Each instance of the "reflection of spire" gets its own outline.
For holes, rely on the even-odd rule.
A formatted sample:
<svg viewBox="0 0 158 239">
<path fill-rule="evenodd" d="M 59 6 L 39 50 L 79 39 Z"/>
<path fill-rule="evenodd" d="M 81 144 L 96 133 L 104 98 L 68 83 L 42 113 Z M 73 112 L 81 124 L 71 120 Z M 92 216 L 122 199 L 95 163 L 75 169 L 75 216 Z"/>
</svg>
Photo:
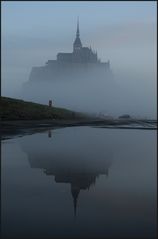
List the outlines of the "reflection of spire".
<svg viewBox="0 0 158 239">
<path fill-rule="evenodd" d="M 80 190 L 78 187 L 74 187 L 71 183 L 71 193 L 73 198 L 74 210 L 74 216 L 76 216 L 77 206 L 77 201 Z"/>
</svg>

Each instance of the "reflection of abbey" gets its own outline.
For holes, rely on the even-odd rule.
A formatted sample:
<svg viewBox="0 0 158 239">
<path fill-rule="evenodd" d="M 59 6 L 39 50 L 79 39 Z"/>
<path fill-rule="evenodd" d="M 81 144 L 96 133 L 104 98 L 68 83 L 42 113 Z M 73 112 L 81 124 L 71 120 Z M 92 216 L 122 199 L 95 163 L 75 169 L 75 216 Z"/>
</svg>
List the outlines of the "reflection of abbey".
<svg viewBox="0 0 158 239">
<path fill-rule="evenodd" d="M 85 47 L 83 47 L 80 38 L 79 26 L 79 22 L 78 21 L 77 26 L 76 38 L 73 44 L 73 52 L 71 53 L 58 53 L 57 55 L 57 59 L 55 60 L 49 60 L 47 61 L 45 66 L 37 67 L 33 67 L 30 76 L 30 80 L 45 80 L 64 79 L 66 78 L 79 76 L 86 77 L 90 76 L 92 77 L 102 75 L 102 77 L 107 76 L 110 71 L 110 65 L 109 61 L 104 63 L 103 63 L 98 59 L 97 52 L 94 52 L 91 48 Z"/>
<path fill-rule="evenodd" d="M 104 146 L 104 152 L 100 153 L 100 149 L 102 152 L 102 147 L 99 147 L 98 152 L 95 147 L 91 148 L 91 144 L 86 144 L 86 148 L 89 153 L 87 158 L 87 151 L 80 152 L 80 147 L 83 148 L 87 139 L 85 135 L 84 139 L 79 137 L 80 133 L 76 134 L 75 135 L 73 130 L 69 135 L 65 135 L 61 134 L 58 135 L 54 134 L 55 138 L 51 141 L 52 132 L 48 131 L 48 139 L 45 138 L 45 133 L 38 137 L 38 145 L 35 137 L 33 141 L 25 140 L 20 142 L 23 150 L 27 155 L 27 157 L 29 164 L 32 169 L 42 169 L 45 175 L 54 178 L 55 183 L 65 183 L 70 185 L 71 194 L 73 199 L 74 211 L 75 216 L 80 192 L 83 190 L 89 190 L 91 186 L 94 186 L 99 176 L 104 175 L 109 176 L 109 169 L 111 165 L 111 161 L 112 155 L 108 145 Z M 60 142 L 60 147 L 56 149 L 56 142 Z M 96 140 L 95 137 L 92 142 L 95 144 Z M 71 138 L 73 140 L 73 144 L 69 142 Z M 76 149 L 78 153 L 77 155 Z"/>
<path fill-rule="evenodd" d="M 102 167 L 103 168 L 99 167 L 95 169 L 97 170 L 90 168 L 87 167 L 90 165 L 86 165 L 87 169 L 83 168 L 85 167 L 84 163 L 79 171 L 75 166 L 73 168 L 70 164 L 65 170 L 55 159 L 54 161 L 52 156 L 51 162 L 48 163 L 48 159 L 46 158 L 42 159 L 40 163 L 38 162 L 39 158 L 33 158 L 30 154 L 28 158 L 31 168 L 39 168 L 43 169 L 44 173 L 49 176 L 51 175 L 54 176 L 54 179 L 56 183 L 67 183 L 71 185 L 71 194 L 73 198 L 74 210 L 74 214 L 76 215 L 78 197 L 79 197 L 80 190 L 85 190 L 89 189 L 92 185 L 95 185 L 96 180 L 100 175 L 104 175 L 108 176 L 109 170 L 109 162 L 106 163 L 101 165 Z M 67 163 L 69 162 L 70 163 L 71 162 L 67 161 Z"/>
</svg>

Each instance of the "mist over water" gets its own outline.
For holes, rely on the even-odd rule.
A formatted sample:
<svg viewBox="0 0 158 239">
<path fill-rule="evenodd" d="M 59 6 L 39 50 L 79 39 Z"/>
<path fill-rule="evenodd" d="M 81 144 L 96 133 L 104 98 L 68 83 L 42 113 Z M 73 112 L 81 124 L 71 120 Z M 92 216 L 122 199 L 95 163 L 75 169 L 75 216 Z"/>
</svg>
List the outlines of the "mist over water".
<svg viewBox="0 0 158 239">
<path fill-rule="evenodd" d="M 156 118 L 156 81 L 151 81 L 151 78 L 157 77 L 153 74 L 149 74 L 140 75 L 139 73 L 134 75 L 133 76 L 131 72 L 127 73 L 122 73 L 118 74 L 114 71 L 113 77 L 106 78 L 101 76 L 95 79 L 90 77 L 85 80 L 78 76 L 72 79 L 65 77 L 63 81 L 58 80 L 46 81 L 45 80 L 37 82 L 30 82 L 28 81 L 21 84 L 17 87 L 12 86 L 12 89 L 2 91 L 3 95 L 44 104 L 48 104 L 49 99 L 53 100 L 53 105 L 59 107 L 65 107 L 77 111 L 81 111 L 91 113 L 102 113 L 106 115 L 117 116 L 127 113 L 133 116 L 139 117 Z"/>
<path fill-rule="evenodd" d="M 92 113 L 102 113 L 106 115 L 117 116 L 124 114 L 130 114 L 131 116 L 152 118 L 156 118 L 156 82 L 150 80 L 154 75 L 148 73 L 148 74 L 141 75 L 140 73 L 123 73 L 117 74 L 117 72 L 114 72 L 112 77 L 107 78 L 100 76 L 97 78 L 92 77 L 86 78 L 86 80 L 79 76 L 71 79 L 65 76 L 64 80 L 59 80 L 45 81 L 43 78 L 43 81 L 29 82 L 23 83 L 19 89 L 13 90 L 11 96 L 15 98 L 20 98 L 26 100 L 44 104 L 48 104 L 49 99 L 53 100 L 53 105 L 59 107 L 65 107 L 72 110 L 85 112 Z"/>
</svg>

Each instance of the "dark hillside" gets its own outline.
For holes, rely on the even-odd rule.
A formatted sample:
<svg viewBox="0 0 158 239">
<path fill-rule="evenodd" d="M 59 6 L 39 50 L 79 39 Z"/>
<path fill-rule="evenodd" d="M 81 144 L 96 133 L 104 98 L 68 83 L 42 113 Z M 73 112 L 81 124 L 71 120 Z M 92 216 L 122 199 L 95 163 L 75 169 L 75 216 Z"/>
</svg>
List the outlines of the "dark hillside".
<svg viewBox="0 0 158 239">
<path fill-rule="evenodd" d="M 63 119 L 67 120 L 74 119 L 79 119 L 86 118 L 86 116 L 80 113 L 77 113 L 66 109 L 54 107 L 50 107 L 46 105 L 39 104 L 31 102 L 27 102 L 22 100 L 4 97 L 1 97 L 0 108 L 0 116 L 1 120 L 34 120 L 53 119 Z"/>
</svg>

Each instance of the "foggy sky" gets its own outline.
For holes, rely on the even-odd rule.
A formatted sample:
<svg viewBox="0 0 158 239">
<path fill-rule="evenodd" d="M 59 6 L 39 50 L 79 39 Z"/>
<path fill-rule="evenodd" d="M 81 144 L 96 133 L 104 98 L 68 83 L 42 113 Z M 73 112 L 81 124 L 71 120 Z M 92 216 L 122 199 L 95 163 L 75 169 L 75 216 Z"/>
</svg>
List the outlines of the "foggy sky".
<svg viewBox="0 0 158 239">
<path fill-rule="evenodd" d="M 99 58 L 103 61 L 110 60 L 112 70 L 113 70 L 117 84 L 122 91 L 123 95 L 119 102 L 120 112 L 117 110 L 118 115 L 124 111 L 134 114 L 150 117 L 156 117 L 156 2 L 72 2 L 18 2 L 2 2 L 2 96 L 18 97 L 18 95 L 23 83 L 27 81 L 31 70 L 32 66 L 43 66 L 48 59 L 55 59 L 58 52 L 72 52 L 72 45 L 75 38 L 77 15 L 80 19 L 80 36 L 83 46 L 91 46 L 95 50 L 97 50 Z M 115 97 L 116 89 L 111 94 L 111 98 Z M 116 105 L 110 113 L 115 113 Z M 125 107 L 121 109 L 125 103 Z"/>
</svg>

